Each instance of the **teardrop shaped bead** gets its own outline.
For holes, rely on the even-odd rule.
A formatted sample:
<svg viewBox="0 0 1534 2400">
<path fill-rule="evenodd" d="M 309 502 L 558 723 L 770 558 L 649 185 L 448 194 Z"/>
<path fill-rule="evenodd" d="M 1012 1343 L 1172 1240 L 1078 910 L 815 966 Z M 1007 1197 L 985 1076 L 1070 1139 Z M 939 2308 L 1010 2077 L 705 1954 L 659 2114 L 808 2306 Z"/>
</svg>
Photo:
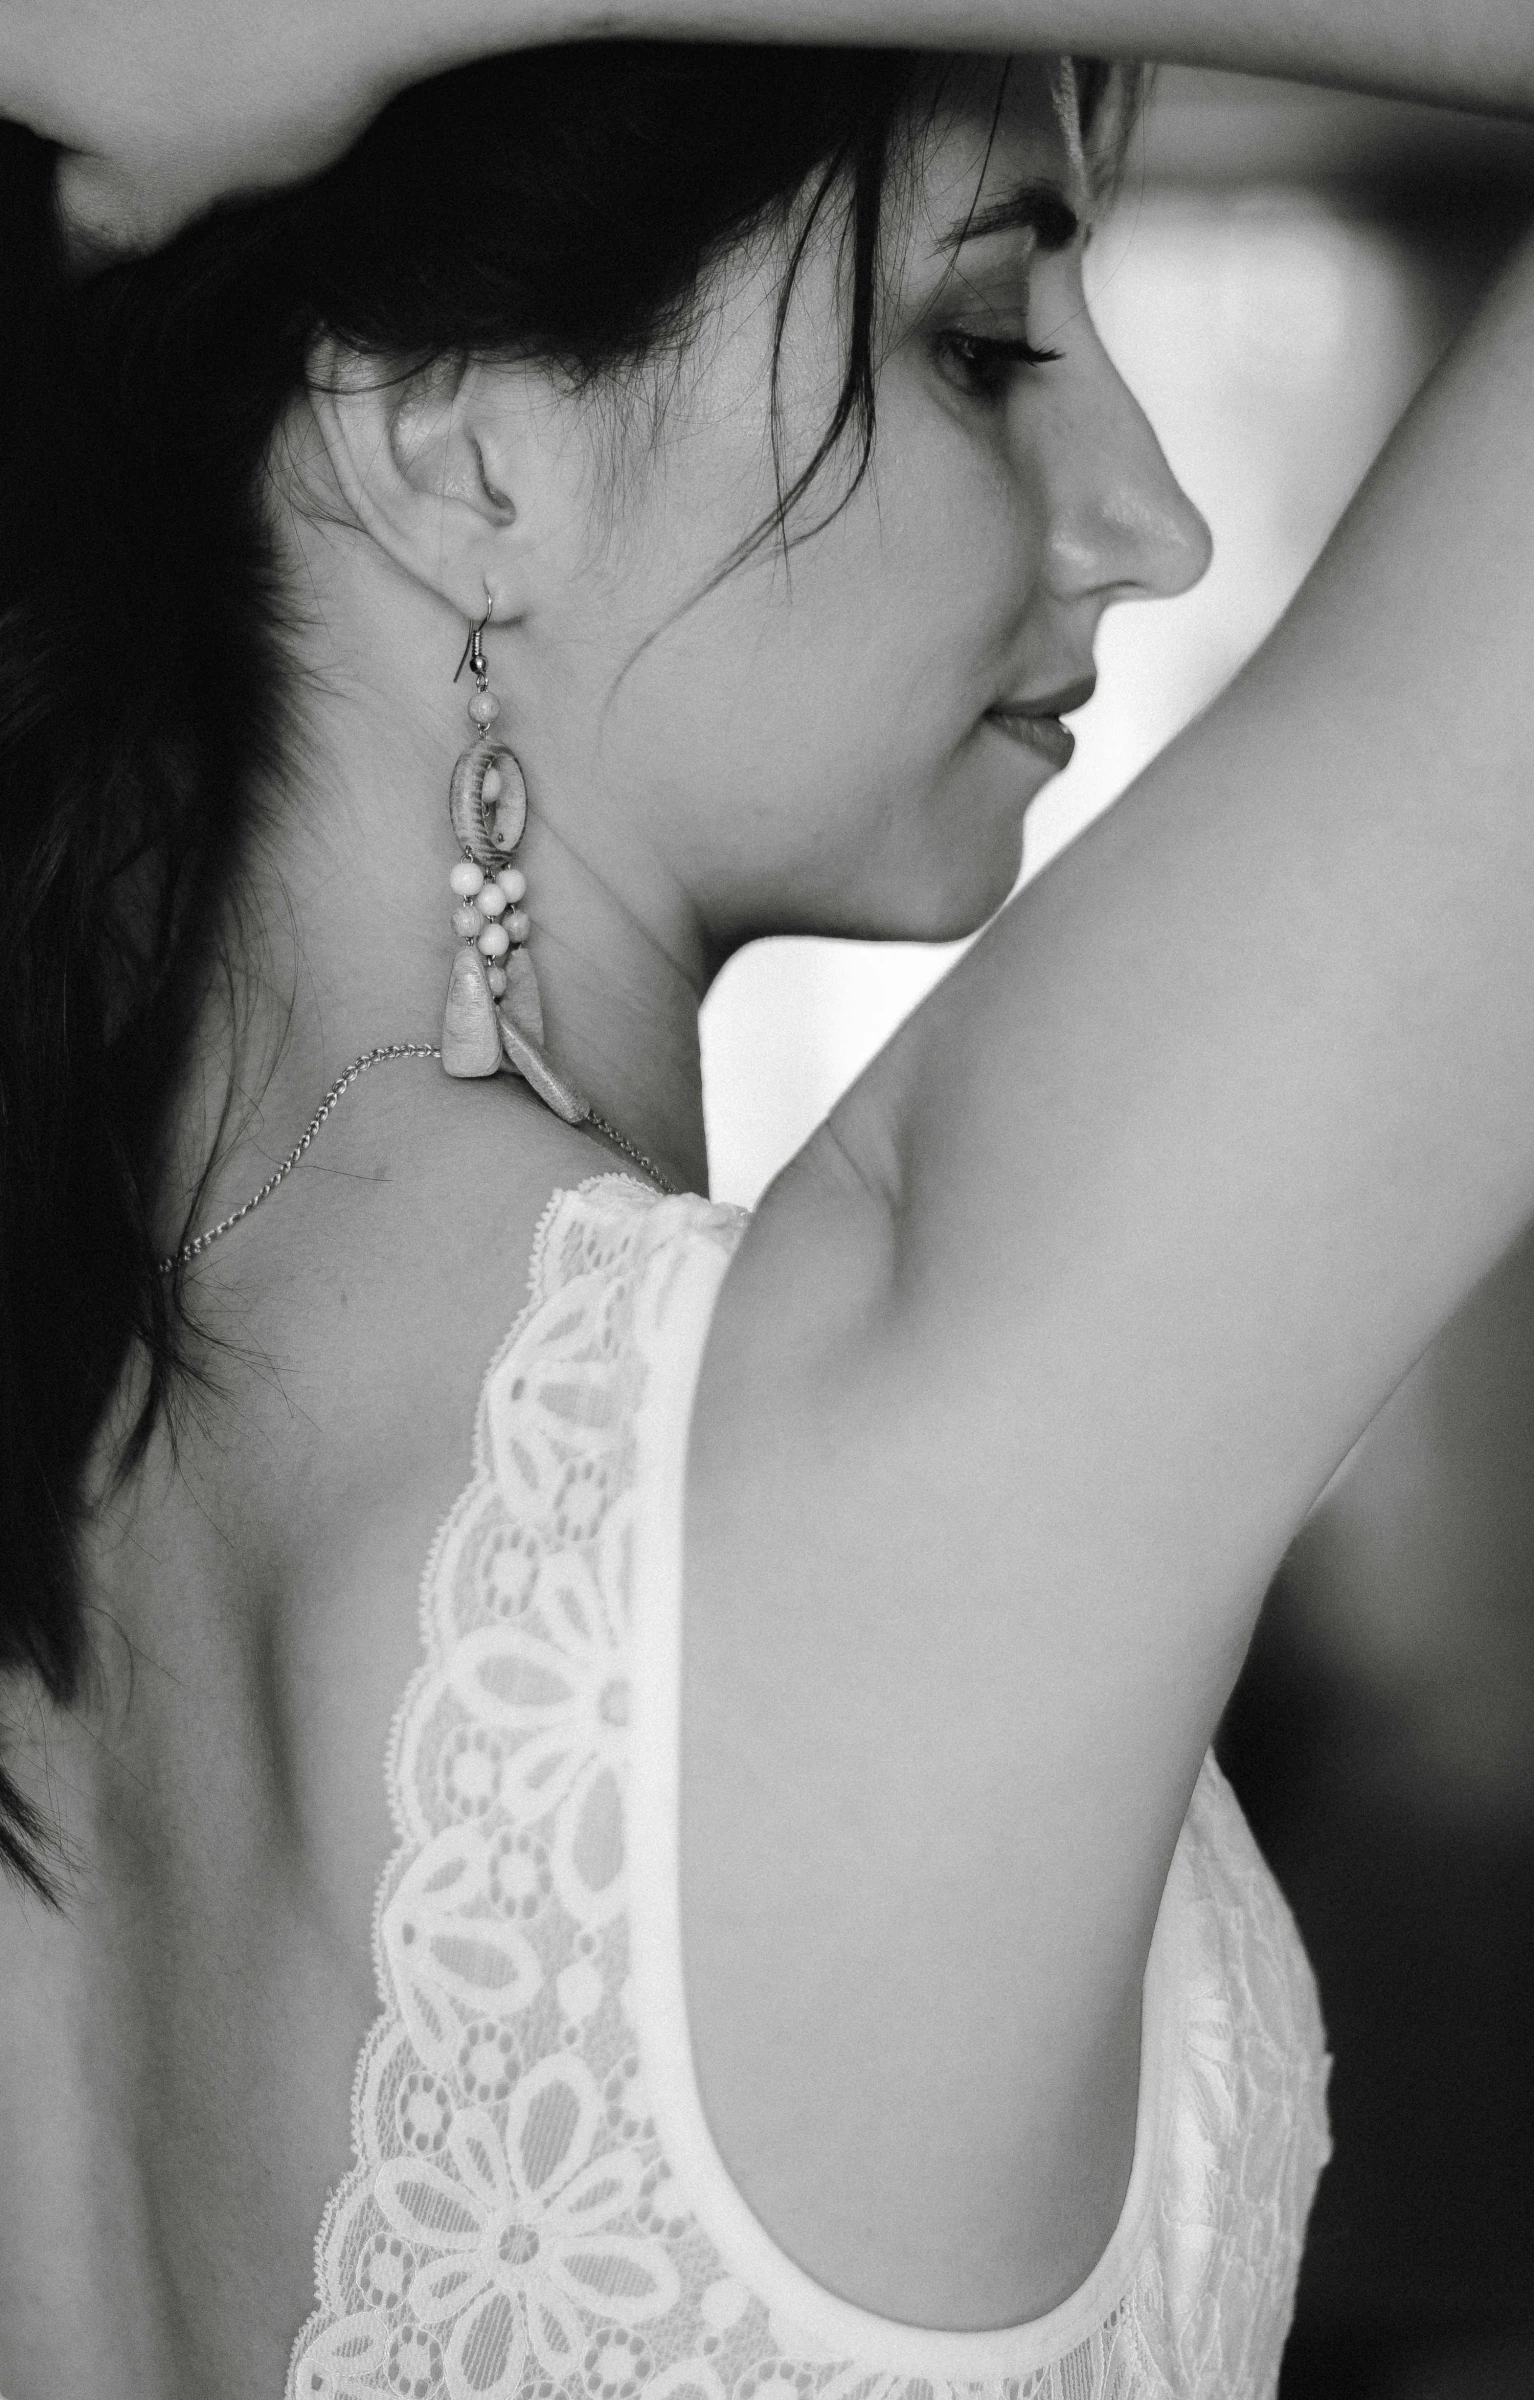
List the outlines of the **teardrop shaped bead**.
<svg viewBox="0 0 1534 2400">
<path fill-rule="evenodd" d="M 530 955 L 524 949 L 513 949 L 499 965 L 505 979 L 505 994 L 501 1001 L 502 1014 L 510 1018 L 524 1035 L 542 1050 L 546 1038 L 540 991 L 536 972 Z"/>
<path fill-rule="evenodd" d="M 506 1065 L 524 1078 L 541 1099 L 564 1121 L 573 1125 L 583 1123 L 590 1114 L 589 1105 L 565 1083 L 543 1053 L 541 1046 L 530 1041 L 505 1014 L 498 1014 L 500 1037 Z"/>
<path fill-rule="evenodd" d="M 441 1063 L 446 1074 L 462 1079 L 489 1077 L 499 1071 L 502 1054 L 501 1030 L 480 955 L 472 944 L 463 945 L 455 953 L 445 1005 L 441 1046 Z"/>
</svg>

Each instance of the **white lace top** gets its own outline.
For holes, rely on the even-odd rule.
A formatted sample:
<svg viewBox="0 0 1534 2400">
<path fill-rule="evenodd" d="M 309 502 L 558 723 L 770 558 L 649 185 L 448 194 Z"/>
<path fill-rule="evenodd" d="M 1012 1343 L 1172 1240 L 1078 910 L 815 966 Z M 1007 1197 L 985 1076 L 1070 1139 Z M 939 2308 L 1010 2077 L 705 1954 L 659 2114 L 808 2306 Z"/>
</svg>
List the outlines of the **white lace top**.
<svg viewBox="0 0 1534 2400">
<path fill-rule="evenodd" d="M 693 2077 L 680 1969 L 676 1857 L 681 1511 L 689 1411 L 712 1304 L 745 1219 L 737 1212 L 608 1177 L 551 1203 L 534 1249 L 528 1307 L 486 1374 L 475 1431 L 472 1477 L 434 1545 L 421 1594 L 424 1659 L 397 1715 L 386 1772 L 399 1843 L 378 1892 L 374 1940 L 380 2006 L 353 2091 L 355 2164 L 328 2207 L 317 2243 L 317 2308 L 293 2350 L 287 2400 L 1014 2400 L 1263 2400 L 1274 2392 L 1309 2202 L 1327 2150 L 1323 2037 L 1312 1980 L 1289 1915 L 1215 1764 L 1204 1767 L 1166 1885 L 1146 1975 L 1136 2152 L 1123 2214 L 1103 2259 L 1074 2298 L 1024 2327 L 999 2332 L 927 2332 L 871 2315 L 823 2290 L 780 2251 L 738 2194 L 712 2143 Z"/>
</svg>

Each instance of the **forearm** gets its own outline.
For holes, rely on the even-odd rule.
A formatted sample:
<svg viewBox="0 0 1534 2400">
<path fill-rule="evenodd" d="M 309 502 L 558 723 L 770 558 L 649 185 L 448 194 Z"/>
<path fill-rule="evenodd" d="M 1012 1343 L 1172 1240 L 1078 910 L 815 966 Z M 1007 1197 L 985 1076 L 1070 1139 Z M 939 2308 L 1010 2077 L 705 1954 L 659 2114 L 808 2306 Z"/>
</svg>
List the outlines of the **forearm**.
<svg viewBox="0 0 1534 2400">
<path fill-rule="evenodd" d="M 1058 51 L 1183 63 L 1348 87 L 1495 112 L 1534 114 L 1534 9 L 1524 0 L 1387 0 L 1157 0 L 544 0 L 534 13 L 524 0 L 448 0 L 420 30 L 426 54 L 439 63 L 530 36 L 522 29 L 535 12 L 549 25 L 548 39 L 625 35 L 669 38 L 887 44 L 953 49 Z"/>
<path fill-rule="evenodd" d="M 18 118 L 66 149 L 60 203 L 82 254 L 149 247 L 217 197 L 289 183 L 328 165 L 399 89 L 492 51 L 606 36 L 1059 51 L 1173 61 L 1305 79 L 1498 112 L 1534 114 L 1534 11 L 1525 0 L 1393 0 L 1387 9 L 1374 0 L 1226 0 L 324 0 L 142 0 L 131 12 L 114 0 L 0 0 L 0 114 Z"/>
</svg>

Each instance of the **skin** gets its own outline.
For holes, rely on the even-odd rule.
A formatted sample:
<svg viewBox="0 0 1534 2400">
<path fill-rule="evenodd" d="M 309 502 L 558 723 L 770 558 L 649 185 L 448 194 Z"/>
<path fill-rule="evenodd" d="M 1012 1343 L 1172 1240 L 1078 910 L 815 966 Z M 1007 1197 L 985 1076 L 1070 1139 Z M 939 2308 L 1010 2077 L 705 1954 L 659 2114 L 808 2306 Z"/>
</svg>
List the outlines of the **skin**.
<svg viewBox="0 0 1534 2400">
<path fill-rule="evenodd" d="M 329 0 L 322 10 L 292 6 L 292 0 L 139 0 L 130 12 L 106 0 L 6 0 L 0 12 L 0 82 L 13 114 L 66 147 L 60 186 L 64 216 L 82 258 L 151 246 L 219 195 L 279 185 L 327 165 L 392 94 L 418 78 L 501 48 L 603 36 L 869 43 L 1164 59 L 1300 78 L 1514 114 L 1534 108 L 1534 34 L 1507 0 L 1466 0 L 1447 24 L 1436 0 L 1396 0 L 1386 16 L 1369 0 L 1335 0 L 1322 12 L 1304 0 L 1277 0 L 1260 10 L 1232 9 L 1228 0 L 628 0 L 434 0 Z"/>
<path fill-rule="evenodd" d="M 465 732 L 451 668 L 490 588 L 486 654 L 534 800 L 525 857 L 552 1046 L 577 1083 L 681 1181 L 704 1186 L 696 1008 L 723 957 L 764 927 L 943 937 L 982 923 L 1016 880 L 1025 807 L 1052 769 L 983 720 L 994 703 L 1081 681 L 1098 617 L 1113 598 L 1179 589 L 1203 568 L 1208 539 L 1086 319 L 1079 265 L 1094 198 L 1067 152 L 1043 67 L 1015 70 L 997 121 L 998 71 L 958 66 L 916 190 L 898 196 L 875 470 L 831 528 L 783 560 L 773 549 L 698 597 L 774 498 L 764 400 L 783 245 L 761 245 L 722 272 L 653 447 L 614 452 L 608 414 L 525 368 L 385 384 L 371 365 L 329 357 L 278 441 L 279 535 L 306 612 L 297 661 L 305 766 L 253 875 L 265 970 L 250 1047 L 277 1060 L 250 1138 L 234 1146 L 203 1206 L 217 1217 L 267 1171 L 258 1162 L 338 1060 L 399 1029 L 430 1033 L 441 1006 L 451 836 L 429 793 Z M 106 1647 L 102 1705 L 38 1743 L 80 1861 L 66 1923 L 30 1920 L 9 1996 L 27 2088 L 8 2084 L 6 2131 L 49 2203 L 8 2232 L 0 2381 L 23 2396 L 88 2386 L 133 2327 L 137 2388 L 269 2391 L 307 2304 L 311 2228 L 348 2155 L 343 2096 L 372 2008 L 366 1907 L 389 1846 L 377 1761 L 414 1653 L 414 1584 L 432 1529 L 458 1488 L 478 1373 L 517 1304 L 532 1227 L 550 1189 L 613 1163 L 598 1141 L 566 1132 L 516 1085 L 459 1086 L 401 1067 L 328 1126 L 324 1160 L 206 1261 L 199 1302 L 242 1360 L 218 1369 L 227 1391 L 96 1525 L 91 1588 L 126 1640 Z M 824 243 L 807 259 L 786 340 L 781 423 L 791 460 L 813 450 L 835 394 L 835 267 Z M 1042 2300 L 1101 2247 L 1124 2179 L 1135 2088 L 1133 2042 L 1119 2063 L 1099 2193 L 1061 2256 L 1053 2239 L 1034 2261 Z M 1024 227 L 948 246 L 970 209 L 1044 175 L 1071 193 L 1082 235 L 1050 252 Z M 960 345 L 1033 333 L 1061 343 L 1055 394 L 1024 413 Z M 983 2286 L 946 2288 L 905 2284 L 901 2311 L 954 2322 L 994 2308 Z M 237 2146 L 209 2134 L 227 2072 L 254 2101 Z M 194 1073 L 182 1134 L 197 1162 L 212 1128 Z M 105 2192 L 100 2242 L 79 2242 L 80 2185 Z M 206 1091 L 219 1095 L 217 1019 L 209 1021 Z M 152 2145 L 134 2093 L 155 2090 Z"/>
<path fill-rule="evenodd" d="M 691 1462 L 684 1715 L 684 1942 L 699 2072 L 720 2148 L 769 2229 L 820 2279 L 864 2304 L 936 2326 L 1016 2322 L 1077 2286 L 1112 2227 L 1130 2163 L 1139 1980 L 1172 1842 L 1272 1566 L 1339 1458 L 1529 1208 L 1534 712 L 1522 667 L 1534 638 L 1534 265 L 1522 261 L 1421 403 L 1274 643 L 1111 817 L 996 923 L 771 1192 L 726 1283 L 704 1367 Z M 265 1096 L 267 1140 L 284 1148 L 337 1061 L 436 1016 L 444 953 L 421 905 L 450 856 L 439 817 L 419 806 L 462 734 L 447 673 L 491 589 L 490 655 L 538 801 L 528 860 L 554 1043 L 577 1083 L 681 1179 L 698 1181 L 695 1006 L 716 958 L 762 924 L 954 932 L 1005 891 L 1040 765 L 981 721 L 998 700 L 1072 679 L 1111 600 L 1180 588 L 1201 565 L 1203 536 L 1089 331 L 1070 250 L 936 273 L 928 233 L 972 187 L 989 111 L 957 120 L 931 161 L 890 328 L 875 476 L 784 578 L 769 558 L 677 614 L 763 504 L 763 313 L 747 271 L 727 280 L 646 472 L 534 375 L 475 376 L 451 393 L 354 381 L 287 427 L 289 558 L 310 599 L 305 772 L 260 871 L 276 990 L 296 987 L 292 1037 Z M 92 1589 L 138 1653 L 133 1701 L 108 1655 L 100 1710 L 48 1733 L 49 1794 L 82 1852 L 73 1916 L 7 1941 L 5 2135 L 33 2213 L 5 2230 L 16 2281 L 0 2375 L 13 2390 L 270 2390 L 308 2294 L 303 2248 L 346 2152 L 341 2094 L 368 2014 L 365 1906 L 386 1847 L 375 1764 L 414 1651 L 413 1580 L 432 1525 L 458 1486 L 475 1381 L 514 1303 L 537 1206 L 603 1159 L 516 1093 L 404 1080 L 327 1128 L 328 1160 L 208 1260 L 206 1310 L 251 1362 L 94 1536 Z M 1065 355 L 981 397 L 951 378 L 949 305 L 1017 318 Z M 1042 87 L 1020 79 L 989 172 L 1071 175 Z M 789 352 L 791 449 L 822 416 L 827 291 L 811 268 Z M 259 1181 L 252 1142 L 207 1197 L 215 1216 Z"/>
</svg>

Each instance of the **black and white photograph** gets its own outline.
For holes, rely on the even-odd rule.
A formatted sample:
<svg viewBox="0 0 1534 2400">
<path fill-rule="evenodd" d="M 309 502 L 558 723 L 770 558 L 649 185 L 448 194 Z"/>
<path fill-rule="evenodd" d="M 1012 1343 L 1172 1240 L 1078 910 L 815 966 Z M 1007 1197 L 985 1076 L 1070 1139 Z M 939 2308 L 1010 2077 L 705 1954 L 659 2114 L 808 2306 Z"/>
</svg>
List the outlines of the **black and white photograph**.
<svg viewBox="0 0 1534 2400">
<path fill-rule="evenodd" d="M 1534 11 L 1526 0 L 0 0 L 0 2400 L 1534 2400 Z"/>
</svg>

